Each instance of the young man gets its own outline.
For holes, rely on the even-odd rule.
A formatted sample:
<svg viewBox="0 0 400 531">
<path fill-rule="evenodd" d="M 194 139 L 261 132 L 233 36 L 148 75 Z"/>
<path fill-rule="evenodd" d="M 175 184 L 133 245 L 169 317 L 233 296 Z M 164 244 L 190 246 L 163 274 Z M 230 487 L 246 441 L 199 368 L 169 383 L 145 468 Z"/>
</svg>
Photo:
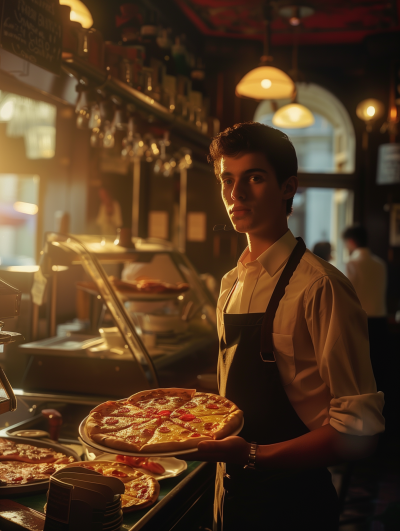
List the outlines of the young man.
<svg viewBox="0 0 400 531">
<path fill-rule="evenodd" d="M 286 135 L 275 129 L 256 123 L 243 123 L 227 129 L 216 137 L 211 144 L 210 157 L 221 185 L 222 198 L 235 230 L 247 234 L 248 246 L 239 259 L 237 267 L 225 275 L 222 281 L 217 311 L 220 345 L 218 372 L 220 394 L 234 401 L 244 411 L 244 427 L 239 436 L 199 443 L 198 460 L 218 462 L 214 511 L 214 529 L 234 530 L 313 531 L 334 531 L 338 524 L 337 498 L 326 466 L 368 456 L 376 445 L 378 433 L 385 429 L 382 416 L 383 394 L 377 392 L 369 358 L 367 320 L 351 284 L 336 268 L 315 256 L 288 229 L 287 220 L 297 188 L 297 160 L 294 148 Z"/>
</svg>

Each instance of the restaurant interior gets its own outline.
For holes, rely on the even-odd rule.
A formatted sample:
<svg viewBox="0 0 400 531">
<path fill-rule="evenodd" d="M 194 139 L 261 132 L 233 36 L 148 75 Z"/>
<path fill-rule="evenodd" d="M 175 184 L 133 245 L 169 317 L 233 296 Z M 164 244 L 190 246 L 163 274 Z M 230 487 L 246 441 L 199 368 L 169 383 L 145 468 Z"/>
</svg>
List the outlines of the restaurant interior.
<svg viewBox="0 0 400 531">
<path fill-rule="evenodd" d="M 323 258 L 347 277 L 351 254 L 343 231 L 352 226 L 362 226 L 368 235 L 367 247 L 384 272 L 384 308 L 379 318 L 383 331 L 371 357 L 378 391 L 384 392 L 386 428 L 374 453 L 364 459 L 338 463 L 328 467 L 339 499 L 339 531 L 388 531 L 400 528 L 400 303 L 400 0 L 1 0 L 0 5 L 0 319 L 0 467 L 5 457 L 2 440 L 54 449 L 78 461 L 115 460 L 115 453 L 93 443 L 82 426 L 93 408 L 107 401 L 120 400 L 148 389 L 183 388 L 218 395 L 217 369 L 219 344 L 216 311 L 222 277 L 235 267 L 247 244 L 246 235 L 232 229 L 232 221 L 221 200 L 220 184 L 207 157 L 212 139 L 227 128 L 243 122 L 257 122 L 286 132 L 297 153 L 299 185 L 287 227 L 316 254 L 319 244 L 330 245 Z M 0 472 L 0 529 L 98 529 L 204 531 L 213 529 L 215 464 L 169 452 L 167 457 L 156 457 L 168 472 L 159 483 L 159 496 L 147 506 L 121 512 L 117 518 L 95 523 L 94 511 L 73 522 L 73 501 L 68 520 L 57 520 L 54 506 L 57 478 L 10 485 Z M 15 515 L 30 511 L 38 527 L 23 526 Z M 44 509 L 48 488 L 48 514 Z"/>
</svg>

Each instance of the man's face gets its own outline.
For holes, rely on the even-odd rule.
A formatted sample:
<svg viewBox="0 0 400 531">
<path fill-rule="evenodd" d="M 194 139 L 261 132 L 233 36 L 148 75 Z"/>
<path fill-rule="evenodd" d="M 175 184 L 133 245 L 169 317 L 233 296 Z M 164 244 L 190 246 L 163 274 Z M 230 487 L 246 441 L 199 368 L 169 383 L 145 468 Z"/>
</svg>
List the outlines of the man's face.
<svg viewBox="0 0 400 531">
<path fill-rule="evenodd" d="M 350 255 L 357 249 L 357 245 L 355 241 L 354 240 L 350 238 L 351 239 L 344 239 L 344 242 L 347 249 Z"/>
<path fill-rule="evenodd" d="M 245 153 L 234 157 L 222 157 L 220 163 L 221 194 L 226 209 L 233 225 L 237 232 L 252 234 L 264 234 L 277 224 L 286 221 L 286 200 L 295 194 L 297 187 L 297 177 L 292 177 L 285 183 L 291 182 L 293 187 L 289 187 L 289 193 L 285 184 L 280 188 L 275 172 L 262 153 Z"/>
</svg>

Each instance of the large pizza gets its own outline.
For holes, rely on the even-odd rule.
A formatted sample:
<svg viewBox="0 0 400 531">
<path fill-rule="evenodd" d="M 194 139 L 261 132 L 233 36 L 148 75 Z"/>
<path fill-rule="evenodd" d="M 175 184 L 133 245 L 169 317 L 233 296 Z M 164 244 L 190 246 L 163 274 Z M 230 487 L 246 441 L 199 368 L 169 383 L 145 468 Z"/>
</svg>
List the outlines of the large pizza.
<svg viewBox="0 0 400 531">
<path fill-rule="evenodd" d="M 164 453 L 196 448 L 199 442 L 204 440 L 221 439 L 230 435 L 242 425 L 243 413 L 235 404 L 223 397 L 210 393 L 196 392 L 196 389 L 161 388 L 154 390 L 141 391 L 124 400 L 105 402 L 92 410 L 86 422 L 86 432 L 88 437 L 97 444 L 118 450 L 123 450 L 135 453 Z"/>
<path fill-rule="evenodd" d="M 6 438 L 0 438 L 0 486 L 13 485 L 23 485 L 48 480 L 52 474 L 74 461 L 73 457 L 67 456 L 50 448 L 37 447 L 29 444 L 20 444 Z"/>
</svg>

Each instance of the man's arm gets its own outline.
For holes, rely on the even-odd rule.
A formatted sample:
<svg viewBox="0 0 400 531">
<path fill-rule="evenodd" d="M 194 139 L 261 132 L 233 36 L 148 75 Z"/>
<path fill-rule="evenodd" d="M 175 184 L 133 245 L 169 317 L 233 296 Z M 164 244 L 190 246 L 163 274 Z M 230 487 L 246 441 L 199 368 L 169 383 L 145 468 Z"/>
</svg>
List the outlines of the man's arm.
<svg viewBox="0 0 400 531">
<path fill-rule="evenodd" d="M 299 470 L 330 466 L 344 462 L 365 458 L 372 454 L 378 443 L 379 435 L 365 436 L 358 436 L 345 434 L 338 431 L 330 425 L 326 425 L 294 439 L 275 444 L 258 446 L 256 457 L 256 469 Z M 194 456 L 196 460 L 205 461 L 230 463 L 243 465 L 247 464 L 250 450 L 250 444 L 240 437 L 229 437 L 221 441 L 202 441 L 198 447 L 199 453 Z"/>
</svg>

